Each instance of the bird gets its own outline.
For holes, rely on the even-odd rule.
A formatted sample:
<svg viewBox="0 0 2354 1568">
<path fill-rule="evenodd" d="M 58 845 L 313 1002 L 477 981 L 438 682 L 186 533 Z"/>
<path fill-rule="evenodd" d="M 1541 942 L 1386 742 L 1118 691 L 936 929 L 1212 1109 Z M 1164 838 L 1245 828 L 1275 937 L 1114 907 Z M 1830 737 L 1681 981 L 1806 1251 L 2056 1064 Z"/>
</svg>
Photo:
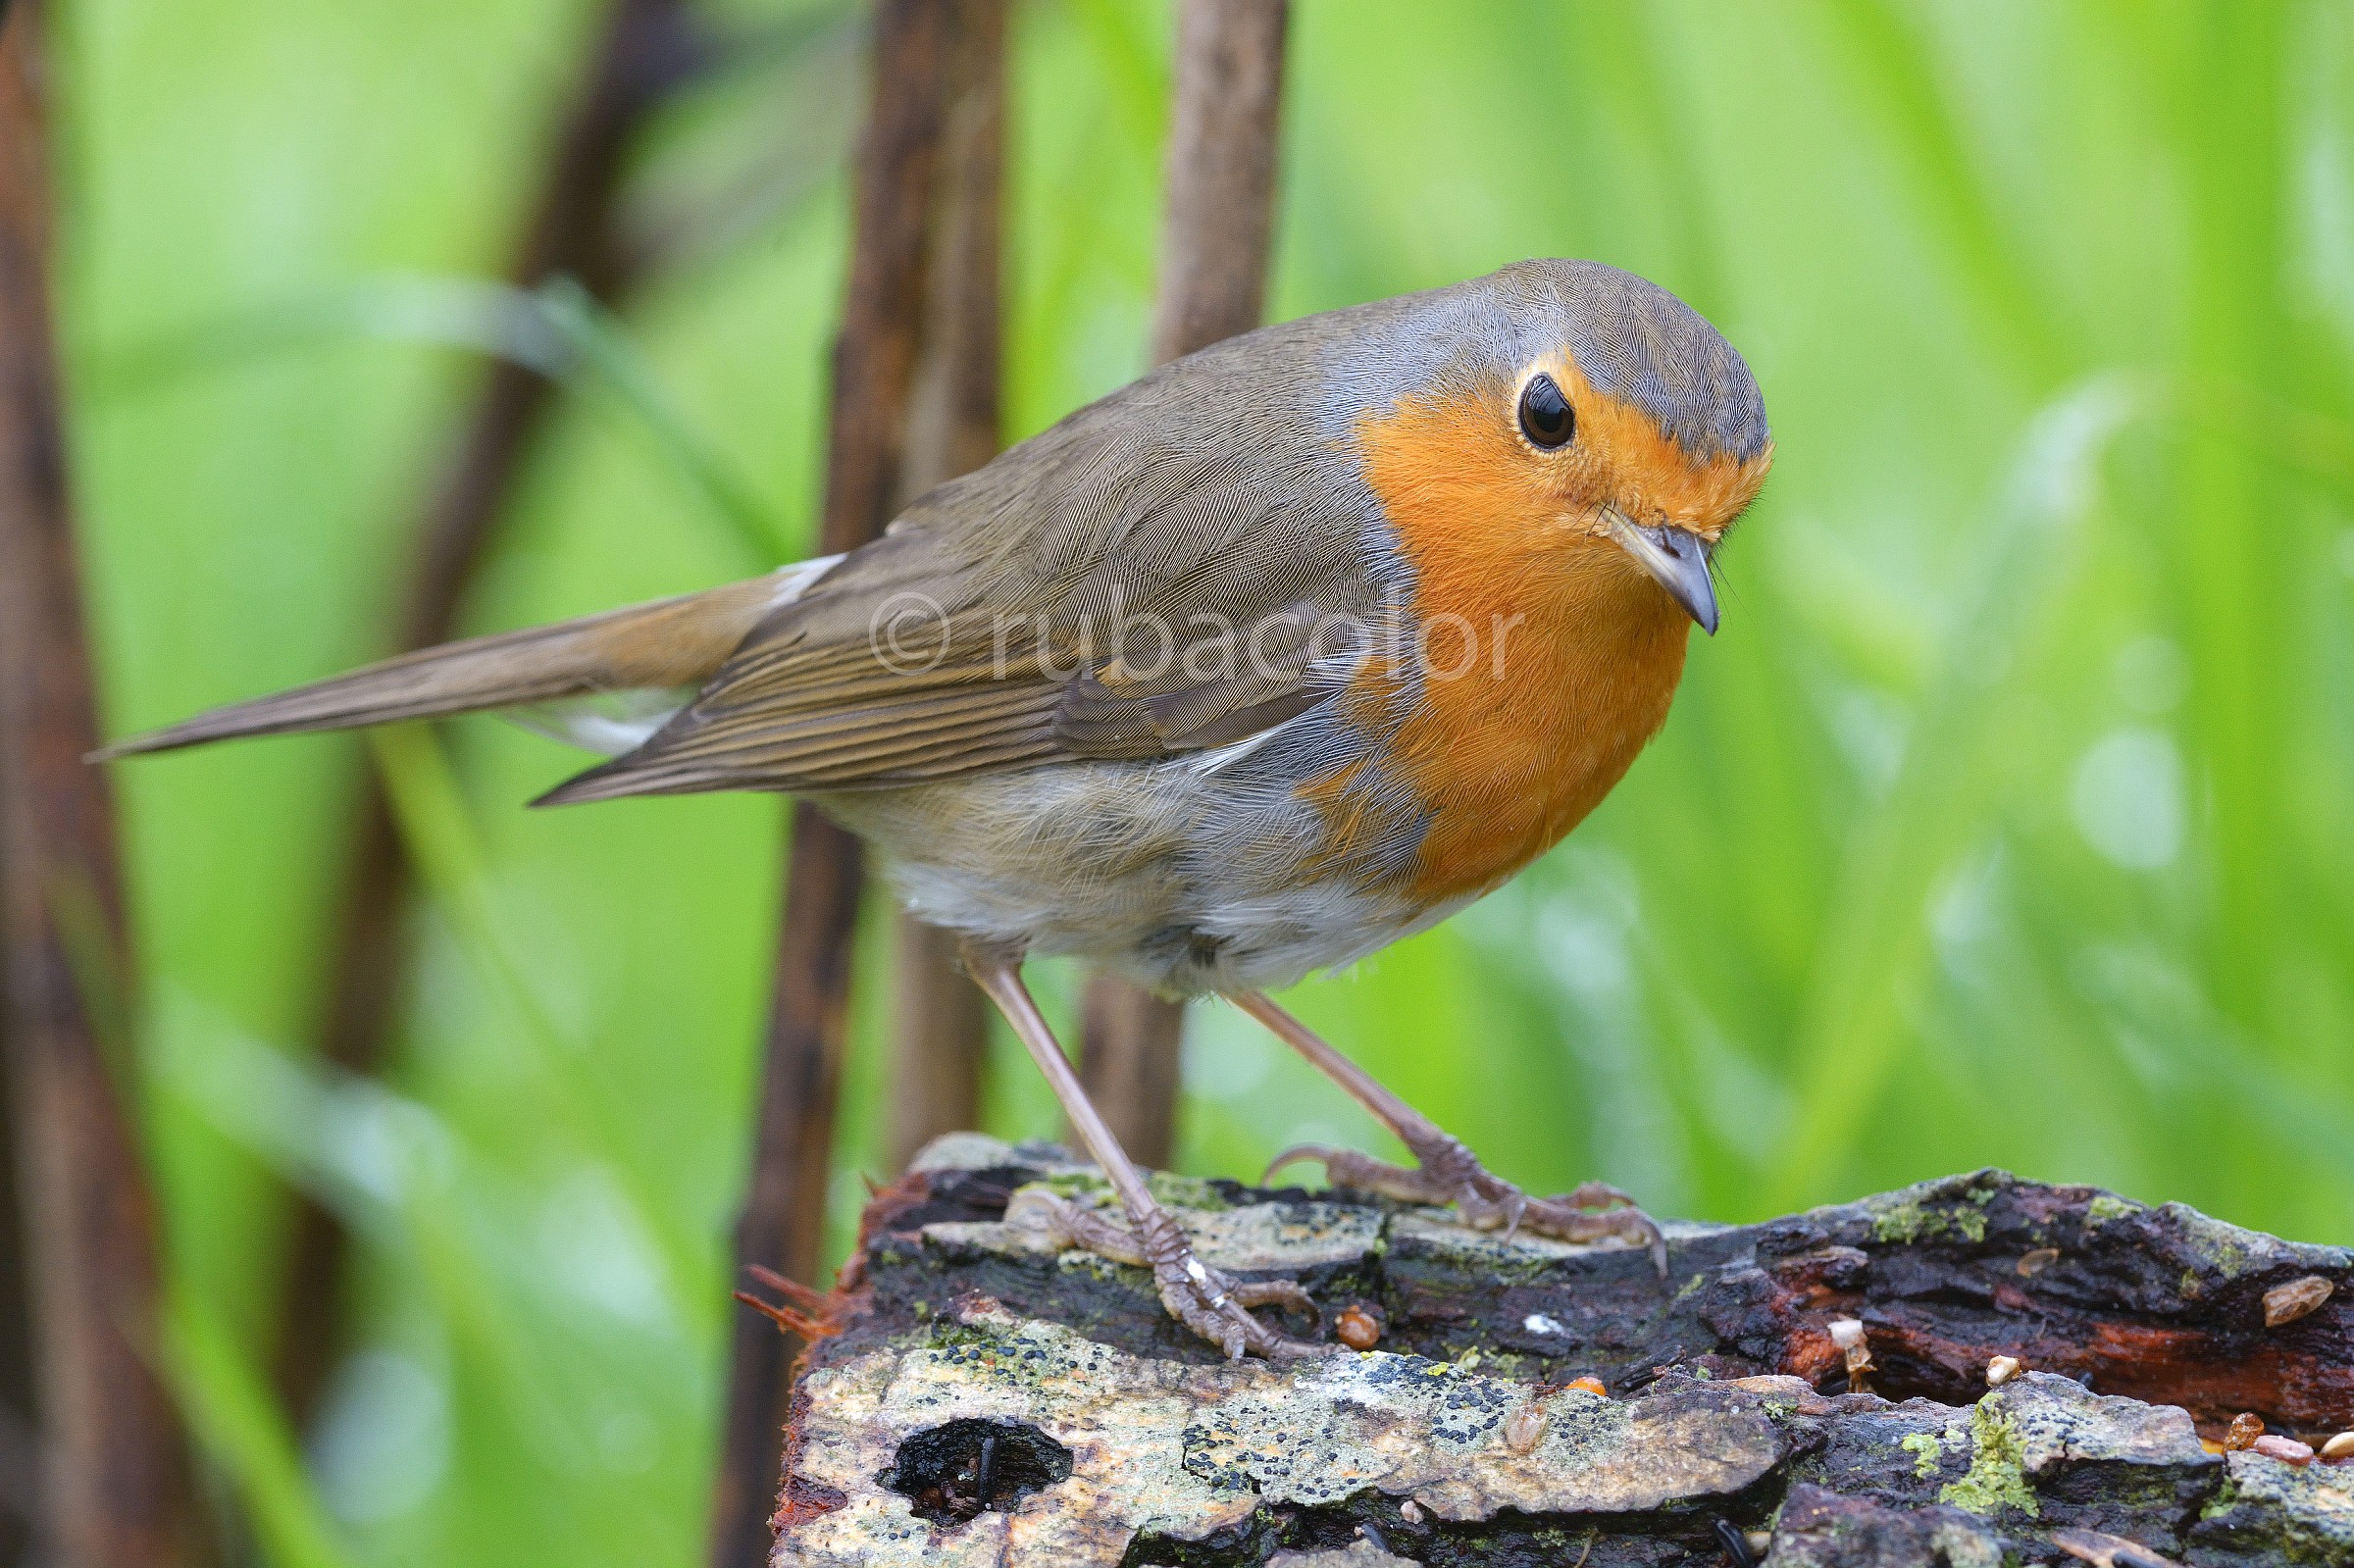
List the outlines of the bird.
<svg viewBox="0 0 2354 1568">
<path fill-rule="evenodd" d="M 1120 1216 L 1054 1198 L 1048 1219 L 1063 1242 L 1149 1268 L 1168 1312 L 1230 1357 L 1332 1354 L 1281 1323 L 1317 1307 L 1296 1281 L 1234 1279 L 1204 1263 L 1096 1111 L 1021 978 L 1026 958 L 1068 954 L 1168 995 L 1226 997 L 1323 1071 L 1404 1142 L 1411 1167 L 1318 1144 L 1286 1149 L 1269 1171 L 1315 1159 L 1335 1185 L 1457 1209 L 1467 1223 L 1645 1249 L 1665 1275 L 1663 1233 L 1626 1194 L 1593 1182 L 1558 1198 L 1525 1193 L 1270 998 L 1269 992 L 1355 962 L 1467 906 L 1560 841 L 1605 797 L 1666 720 L 1693 628 L 1717 631 L 1714 555 L 1763 485 L 1774 454 L 1762 393 L 1743 356 L 1695 310 L 1658 284 L 1595 260 L 1534 259 L 1469 280 L 1270 325 L 1168 363 L 915 500 L 872 543 L 697 593 L 412 652 L 316 683 L 210 711 L 97 752 L 99 761 L 226 739 L 495 711 L 607 756 L 535 804 L 726 790 L 785 791 L 811 801 L 866 842 L 908 910 L 958 937 L 967 972 L 1004 1014 L 1117 1198 Z"/>
</svg>

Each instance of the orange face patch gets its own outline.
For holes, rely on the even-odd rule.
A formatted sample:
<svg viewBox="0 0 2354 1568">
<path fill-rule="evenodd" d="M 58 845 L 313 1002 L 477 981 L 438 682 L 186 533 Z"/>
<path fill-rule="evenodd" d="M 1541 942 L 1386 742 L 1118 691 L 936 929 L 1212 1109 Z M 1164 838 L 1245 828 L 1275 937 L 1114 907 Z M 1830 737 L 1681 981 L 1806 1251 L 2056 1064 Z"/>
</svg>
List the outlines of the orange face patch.
<svg viewBox="0 0 2354 1568">
<path fill-rule="evenodd" d="M 1772 462 L 1771 445 L 1744 463 L 1725 455 L 1698 460 L 1665 434 L 1651 416 L 1632 403 L 1595 391 L 1573 360 L 1552 355 L 1530 369 L 1553 375 L 1578 416 L 1575 437 L 1559 453 L 1528 454 L 1553 470 L 1561 498 L 1587 511 L 1609 501 L 1640 525 L 1667 524 L 1683 528 L 1714 543 L 1754 499 Z"/>
<path fill-rule="evenodd" d="M 1690 623 L 1683 610 L 1599 527 L 1598 508 L 1612 503 L 1642 522 L 1669 521 L 1714 539 L 1754 493 L 1769 458 L 1694 464 L 1638 410 L 1596 393 L 1566 360 L 1543 366 L 1567 392 L 1578 421 L 1574 438 L 1559 451 L 1540 451 L 1517 432 L 1513 385 L 1497 384 L 1463 397 L 1410 399 L 1358 427 L 1359 461 L 1416 577 L 1409 620 L 1421 645 L 1360 678 L 1390 693 L 1418 677 L 1420 698 L 1394 737 L 1385 771 L 1415 790 L 1429 816 L 1409 894 L 1430 904 L 1492 887 L 1560 839 L 1601 800 L 1663 723 L 1682 667 Z"/>
</svg>

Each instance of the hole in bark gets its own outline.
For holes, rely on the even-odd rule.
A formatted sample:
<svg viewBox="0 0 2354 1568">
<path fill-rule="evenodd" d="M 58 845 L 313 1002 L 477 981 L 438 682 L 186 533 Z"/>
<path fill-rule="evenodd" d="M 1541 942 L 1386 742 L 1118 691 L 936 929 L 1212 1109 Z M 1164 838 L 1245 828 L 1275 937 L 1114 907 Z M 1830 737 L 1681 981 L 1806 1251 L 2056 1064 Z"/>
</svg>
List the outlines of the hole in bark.
<svg viewBox="0 0 2354 1568">
<path fill-rule="evenodd" d="M 911 1499 L 915 1514 L 933 1524 L 952 1527 L 966 1524 L 985 1510 L 1009 1512 L 1022 1497 L 1066 1480 L 1072 1474 L 1073 1460 L 1069 1449 L 1035 1426 L 1008 1420 L 961 1418 L 909 1437 L 898 1445 L 895 1464 L 879 1477 L 881 1485 Z"/>
</svg>

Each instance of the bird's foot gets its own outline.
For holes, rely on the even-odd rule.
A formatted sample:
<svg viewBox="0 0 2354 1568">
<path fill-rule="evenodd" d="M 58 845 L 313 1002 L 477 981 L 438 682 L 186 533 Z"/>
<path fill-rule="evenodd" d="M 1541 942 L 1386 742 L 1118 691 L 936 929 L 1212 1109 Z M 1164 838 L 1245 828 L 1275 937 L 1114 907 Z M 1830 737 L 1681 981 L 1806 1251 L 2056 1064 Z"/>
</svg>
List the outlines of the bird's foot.
<svg viewBox="0 0 2354 1568">
<path fill-rule="evenodd" d="M 1665 1241 L 1658 1225 L 1621 1190 L 1598 1182 L 1587 1182 L 1572 1191 L 1549 1197 L 1532 1196 L 1488 1171 L 1460 1140 L 1441 1133 L 1436 1138 L 1407 1143 L 1417 1162 L 1414 1167 L 1398 1166 L 1353 1150 L 1313 1144 L 1296 1145 L 1280 1153 L 1268 1167 L 1262 1184 L 1292 1162 L 1320 1161 L 1331 1184 L 1410 1202 L 1455 1205 L 1464 1222 L 1481 1230 L 1503 1230 L 1508 1237 L 1521 1229 L 1581 1244 L 1613 1239 L 1646 1249 L 1662 1278 L 1667 1270 Z"/>
<path fill-rule="evenodd" d="M 1170 1314 L 1235 1360 L 1252 1353 L 1272 1360 L 1300 1359 L 1335 1353 L 1332 1345 L 1292 1338 L 1267 1328 L 1251 1310 L 1259 1307 L 1291 1308 L 1311 1318 L 1321 1332 L 1322 1312 L 1304 1288 L 1288 1278 L 1239 1282 L 1202 1262 L 1173 1219 L 1157 1206 L 1124 1224 L 1104 1214 L 1036 1190 L 1023 1192 L 1007 1216 L 1008 1223 L 1037 1225 L 1063 1246 L 1075 1246 L 1111 1260 L 1151 1269 L 1160 1297 Z"/>
</svg>

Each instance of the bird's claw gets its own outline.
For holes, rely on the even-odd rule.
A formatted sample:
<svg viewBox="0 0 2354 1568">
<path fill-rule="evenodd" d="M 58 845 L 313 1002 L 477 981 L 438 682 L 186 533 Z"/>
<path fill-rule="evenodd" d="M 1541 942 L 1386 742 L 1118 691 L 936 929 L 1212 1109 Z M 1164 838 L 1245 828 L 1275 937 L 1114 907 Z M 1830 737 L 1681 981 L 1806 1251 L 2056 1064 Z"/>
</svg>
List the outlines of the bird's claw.
<svg viewBox="0 0 2354 1568">
<path fill-rule="evenodd" d="M 1041 1225 L 1059 1241 L 1119 1262 L 1151 1268 L 1163 1306 L 1189 1329 L 1221 1348 L 1231 1361 L 1253 1352 L 1270 1360 L 1301 1359 L 1334 1353 L 1331 1345 L 1292 1338 L 1268 1329 L 1251 1310 L 1261 1307 L 1289 1308 L 1308 1316 L 1322 1332 L 1322 1311 L 1303 1287 L 1288 1278 L 1239 1282 L 1201 1261 L 1172 1218 L 1157 1209 L 1144 1216 L 1141 1224 L 1125 1227 L 1109 1216 L 1045 1192 L 1024 1191 L 1008 1212 L 1008 1222 Z"/>
<path fill-rule="evenodd" d="M 1589 1182 L 1567 1193 L 1537 1198 L 1489 1172 L 1460 1140 L 1442 1135 L 1440 1139 L 1408 1145 L 1418 1162 L 1413 1168 L 1395 1165 L 1353 1150 L 1313 1144 L 1297 1145 L 1278 1155 L 1268 1168 L 1268 1177 L 1289 1164 L 1309 1159 L 1323 1164 L 1330 1184 L 1411 1202 L 1455 1206 L 1465 1223 L 1481 1230 L 1502 1230 L 1508 1238 L 1522 1228 L 1559 1239 L 1584 1244 L 1611 1239 L 1645 1248 L 1663 1279 L 1667 1273 L 1666 1243 L 1659 1226 L 1622 1191 L 1604 1183 Z"/>
<path fill-rule="evenodd" d="M 1262 1188 L 1271 1186 L 1276 1175 L 1292 1164 L 1306 1162 L 1322 1163 L 1326 1168 L 1328 1179 L 1336 1185 L 1343 1185 L 1339 1176 L 1335 1174 L 1335 1161 L 1360 1160 L 1371 1166 L 1381 1164 L 1352 1151 L 1315 1143 L 1303 1143 L 1290 1146 L 1277 1154 L 1264 1169 L 1259 1182 Z M 1385 1170 L 1398 1170 L 1396 1167 L 1380 1166 Z"/>
</svg>

